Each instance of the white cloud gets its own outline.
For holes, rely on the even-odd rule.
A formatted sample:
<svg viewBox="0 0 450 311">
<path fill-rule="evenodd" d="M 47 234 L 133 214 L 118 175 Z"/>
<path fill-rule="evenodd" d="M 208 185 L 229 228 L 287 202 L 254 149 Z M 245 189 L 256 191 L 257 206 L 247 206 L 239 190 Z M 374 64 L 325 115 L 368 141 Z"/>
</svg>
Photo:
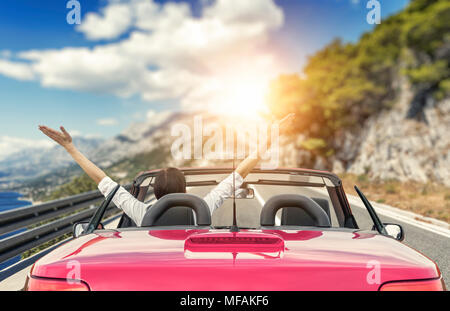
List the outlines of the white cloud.
<svg viewBox="0 0 450 311">
<path fill-rule="evenodd" d="M 118 124 L 118 121 L 114 118 L 103 118 L 105 119 L 101 119 L 97 120 L 97 124 L 101 125 L 102 126 L 113 126 Z"/>
<path fill-rule="evenodd" d="M 259 24 L 263 27 L 277 27 L 283 19 L 283 14 L 273 1 L 240 1 L 220 0 L 205 9 L 205 16 L 211 18 L 217 18 L 226 23 L 239 23 L 252 24 L 256 25 Z"/>
<path fill-rule="evenodd" d="M 6 60 L 4 60 L 0 59 L 0 74 L 19 80 L 33 80 L 34 78 L 34 74 L 32 68 L 27 64 L 17 63 Z"/>
<path fill-rule="evenodd" d="M 130 31 L 129 36 L 116 42 L 99 44 L 90 49 L 84 47 L 26 51 L 16 55 L 28 62 L 8 62 L 0 63 L 0 73 L 13 78 L 22 80 L 38 78 L 42 86 L 114 95 L 124 97 L 139 95 L 146 101 L 152 101 L 164 99 L 178 99 L 184 107 L 195 108 L 218 105 L 217 99 L 224 98 L 229 92 L 230 81 L 239 84 L 239 79 L 255 77 L 262 80 L 277 74 L 277 58 L 266 45 L 271 32 L 281 27 L 283 23 L 283 11 L 271 0 L 218 0 L 212 3 L 205 2 L 202 17 L 194 17 L 187 3 L 173 3 L 159 4 L 153 1 L 135 0 L 112 0 L 98 13 L 88 13 L 77 30 L 81 32 L 89 39 L 114 39 Z"/>
<path fill-rule="evenodd" d="M 84 33 L 87 38 L 92 40 L 107 39 L 111 39 L 115 38 L 127 30 L 132 24 L 132 13 L 130 5 L 118 3 L 113 3 L 103 8 L 101 15 L 94 13 L 88 13 L 82 23 L 82 24 L 77 27 L 77 30 Z"/>
<path fill-rule="evenodd" d="M 0 160 L 4 159 L 8 156 L 12 154 L 28 148 L 43 149 L 47 149 L 52 147 L 57 144 L 48 139 L 35 140 L 6 136 L 0 136 Z"/>
</svg>

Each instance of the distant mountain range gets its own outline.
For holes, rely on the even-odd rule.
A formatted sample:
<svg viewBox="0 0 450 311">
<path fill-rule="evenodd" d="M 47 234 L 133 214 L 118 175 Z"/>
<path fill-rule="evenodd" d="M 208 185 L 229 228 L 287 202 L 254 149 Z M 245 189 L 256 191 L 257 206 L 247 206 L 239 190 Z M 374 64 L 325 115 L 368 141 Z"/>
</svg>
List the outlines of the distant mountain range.
<svg viewBox="0 0 450 311">
<path fill-rule="evenodd" d="M 56 170 L 70 166 L 73 162 L 70 156 L 60 147 L 55 145 L 47 148 L 37 148 L 31 147 L 12 154 L 0 161 L 0 190 L 12 189 L 14 190 L 21 187 L 23 183 L 45 175 L 50 174 Z M 88 156 L 92 156 L 93 153 L 103 141 L 103 139 L 95 138 L 86 138 L 78 136 L 73 138 L 76 145 Z"/>
<path fill-rule="evenodd" d="M 174 112 L 165 111 L 154 115 L 152 118 L 145 121 L 132 123 L 127 129 L 120 134 L 99 144 L 92 156 L 92 159 L 99 165 L 103 167 L 108 167 L 121 159 L 145 152 L 151 151 L 156 146 L 155 141 L 165 136 L 170 136 L 170 129 L 169 125 L 178 120 L 182 119 L 185 114 Z"/>
<path fill-rule="evenodd" d="M 140 154 L 147 154 L 155 150 L 161 154 L 162 148 L 170 153 L 170 145 L 172 141 L 170 134 L 170 127 L 175 122 L 192 122 L 191 114 L 187 113 L 171 112 L 166 111 L 154 115 L 146 121 L 132 123 L 128 128 L 118 135 L 110 139 L 86 138 L 77 136 L 73 138 L 74 144 L 90 159 L 110 173 L 112 172 L 117 176 L 133 178 L 129 173 L 133 166 L 131 162 L 147 161 L 147 159 L 134 158 Z M 83 173 L 62 147 L 56 145 L 48 148 L 26 148 L 19 152 L 10 155 L 0 161 L 0 190 L 11 190 L 23 193 L 34 198 L 49 193 L 57 186 L 68 182 L 74 177 Z M 138 165 L 136 170 L 146 166 Z M 158 156 L 159 162 L 163 160 Z M 124 163 L 128 163 L 126 168 Z"/>
</svg>

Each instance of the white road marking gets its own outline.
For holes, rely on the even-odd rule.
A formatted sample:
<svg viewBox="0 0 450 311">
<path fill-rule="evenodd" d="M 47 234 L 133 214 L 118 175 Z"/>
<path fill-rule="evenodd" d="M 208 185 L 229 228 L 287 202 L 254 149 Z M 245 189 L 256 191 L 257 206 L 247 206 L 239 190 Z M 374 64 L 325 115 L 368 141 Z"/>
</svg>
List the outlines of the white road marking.
<svg viewBox="0 0 450 311">
<path fill-rule="evenodd" d="M 19 291 L 23 289 L 25 285 L 26 278 L 29 273 L 31 269 L 32 265 L 30 265 L 22 270 L 17 272 L 0 282 L 0 291 Z"/>
</svg>

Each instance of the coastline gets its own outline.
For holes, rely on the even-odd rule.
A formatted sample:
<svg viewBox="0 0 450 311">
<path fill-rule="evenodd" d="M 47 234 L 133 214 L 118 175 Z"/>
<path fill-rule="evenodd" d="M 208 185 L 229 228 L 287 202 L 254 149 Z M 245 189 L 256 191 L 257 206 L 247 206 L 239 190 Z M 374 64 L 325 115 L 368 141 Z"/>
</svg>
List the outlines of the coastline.
<svg viewBox="0 0 450 311">
<path fill-rule="evenodd" d="M 0 192 L 0 212 L 5 211 L 12 210 L 18 208 L 35 204 L 31 199 L 26 197 L 22 194 L 18 192 L 10 191 L 2 191 L 4 192 Z"/>
<path fill-rule="evenodd" d="M 18 192 L 10 191 L 4 191 L 0 193 L 0 213 L 10 211 L 19 208 L 30 206 L 34 203 L 22 194 Z M 22 258 L 20 254 L 16 256 L 5 261 L 0 263 L 0 270 L 2 270 L 17 262 Z M 2 240 L 9 237 L 24 231 L 27 229 L 23 228 L 11 232 L 7 232 L 0 235 L 0 240 Z"/>
<path fill-rule="evenodd" d="M 17 200 L 26 202 L 31 203 L 28 205 L 34 205 L 39 203 L 41 202 L 36 202 L 30 197 L 26 197 L 26 196 L 21 194 L 21 196 L 17 198 Z"/>
</svg>

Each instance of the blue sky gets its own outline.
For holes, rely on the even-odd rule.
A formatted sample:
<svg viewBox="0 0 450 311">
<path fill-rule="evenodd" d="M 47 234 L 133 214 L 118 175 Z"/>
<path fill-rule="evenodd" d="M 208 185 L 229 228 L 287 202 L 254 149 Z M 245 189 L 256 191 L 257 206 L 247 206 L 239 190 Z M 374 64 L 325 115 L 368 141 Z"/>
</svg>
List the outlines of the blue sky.
<svg viewBox="0 0 450 311">
<path fill-rule="evenodd" d="M 145 119 L 148 110 L 185 109 L 179 98 L 196 86 L 190 83 L 173 98 L 167 98 L 167 93 L 174 92 L 163 83 L 157 87 L 161 77 L 151 78 L 152 83 L 148 90 L 142 91 L 142 86 L 126 84 L 126 78 L 117 81 L 113 81 L 118 72 L 122 72 L 123 68 L 111 72 L 112 77 L 96 76 L 91 72 L 70 73 L 78 79 L 92 79 L 92 88 L 84 81 L 69 81 L 64 86 L 54 82 L 43 83 L 48 79 L 52 79 L 54 74 L 61 78 L 61 72 L 47 74 L 45 64 L 54 64 L 49 60 L 42 58 L 45 62 L 32 74 L 34 78 L 18 78 L 14 75 L 2 74 L 0 62 L 0 137 L 15 137 L 23 139 L 43 139 L 37 128 L 37 124 L 46 124 L 55 127 L 61 124 L 84 135 L 98 135 L 104 137 L 110 137 L 117 134 L 134 121 Z M 46 1 L 14 0 L 1 0 L 0 5 L 0 60 L 27 67 L 33 63 L 32 59 L 22 59 L 20 53 L 32 50 L 40 52 L 51 49 L 57 51 L 68 47 L 93 49 L 97 47 L 114 45 L 127 40 L 139 25 L 133 25 L 112 35 L 96 33 L 95 20 L 85 23 L 87 14 L 97 13 L 101 16 L 102 10 L 110 4 L 107 0 L 79 0 L 81 4 L 82 21 L 86 26 L 84 31 L 66 23 L 66 15 L 68 11 L 65 0 Z M 339 37 L 346 41 L 356 41 L 363 32 L 371 30 L 373 26 L 366 23 L 366 0 L 276 0 L 275 5 L 282 11 L 283 19 L 280 24 L 279 15 L 274 14 L 271 18 L 274 22 L 267 22 L 267 31 L 263 33 L 269 37 L 262 45 L 249 46 L 245 53 L 256 50 L 256 46 L 263 46 L 282 63 L 277 69 L 281 72 L 299 72 L 306 61 L 306 57 L 324 46 L 334 38 Z M 179 61 L 183 69 L 178 72 L 174 66 L 168 65 L 163 52 L 154 55 L 162 66 L 168 66 L 167 71 L 161 71 L 162 77 L 180 74 L 180 82 L 191 74 L 197 74 L 195 69 L 189 72 L 191 66 L 185 65 L 179 55 L 167 59 Z M 408 0 L 380 0 L 382 18 L 398 11 L 407 5 Z M 210 6 L 213 1 L 192 0 L 188 2 L 193 18 L 202 19 L 202 3 L 208 2 Z M 253 13 L 248 13 L 251 18 L 266 20 L 267 6 L 262 5 Z M 163 95 L 152 98 L 152 87 Z M 211 12 L 225 19 L 229 15 Z M 109 80 L 105 84 L 97 83 L 99 79 Z M 257 34 L 254 41 L 261 40 L 261 34 Z M 118 21 L 111 23 L 115 27 L 122 22 Z M 156 1 L 161 6 L 165 5 L 165 1 Z M 110 122 L 98 122 L 107 118 Z M 149 72 L 158 70 L 148 67 Z M 131 61 L 121 59 L 117 62 L 124 62 Z M 101 38 L 93 39 L 93 35 Z M 113 90 L 117 84 L 117 90 Z"/>
</svg>

